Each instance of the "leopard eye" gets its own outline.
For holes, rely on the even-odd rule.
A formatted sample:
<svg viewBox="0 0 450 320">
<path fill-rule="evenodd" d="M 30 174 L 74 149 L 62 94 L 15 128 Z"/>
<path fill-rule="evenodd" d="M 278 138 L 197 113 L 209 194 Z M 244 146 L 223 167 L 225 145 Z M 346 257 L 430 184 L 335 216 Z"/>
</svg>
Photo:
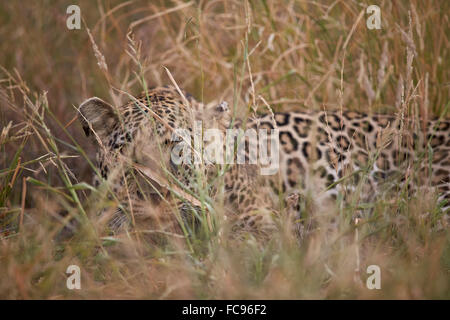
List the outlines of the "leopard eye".
<svg viewBox="0 0 450 320">
<path fill-rule="evenodd" d="M 229 110 L 229 107 L 227 102 L 225 101 L 220 102 L 216 107 L 216 110 L 219 112 L 225 112 Z"/>
</svg>

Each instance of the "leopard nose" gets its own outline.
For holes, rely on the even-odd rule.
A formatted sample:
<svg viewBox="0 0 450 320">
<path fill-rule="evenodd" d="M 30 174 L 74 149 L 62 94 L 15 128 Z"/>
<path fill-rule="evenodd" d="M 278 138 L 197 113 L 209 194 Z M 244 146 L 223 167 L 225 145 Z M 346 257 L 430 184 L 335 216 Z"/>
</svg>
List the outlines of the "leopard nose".
<svg viewBox="0 0 450 320">
<path fill-rule="evenodd" d="M 177 171 L 178 169 L 178 165 L 173 162 L 172 157 L 170 157 L 170 166 L 173 170 Z"/>
</svg>

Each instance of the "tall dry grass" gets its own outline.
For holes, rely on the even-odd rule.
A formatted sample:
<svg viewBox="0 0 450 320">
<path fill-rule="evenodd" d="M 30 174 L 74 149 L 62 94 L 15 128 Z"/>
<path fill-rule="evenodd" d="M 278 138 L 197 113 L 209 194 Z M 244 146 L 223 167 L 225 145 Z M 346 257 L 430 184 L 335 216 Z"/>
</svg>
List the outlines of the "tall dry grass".
<svg viewBox="0 0 450 320">
<path fill-rule="evenodd" d="M 169 70 L 178 84 L 201 101 L 227 100 L 242 113 L 265 112 L 267 103 L 274 111 L 349 109 L 367 112 L 381 112 L 422 119 L 441 116 L 448 105 L 449 89 L 448 1 L 381 1 L 382 30 L 367 30 L 364 11 L 371 2 L 347 1 L 343 2 L 262 0 L 258 1 L 79 1 L 84 21 L 81 30 L 67 30 L 65 10 L 71 1 L 28 1 L 24 4 L 6 0 L 0 4 L 1 71 L 0 82 L 0 230 L 0 298 L 70 298 L 366 298 L 449 298 L 450 244 L 448 230 L 435 227 L 443 213 L 432 196 L 420 194 L 411 199 L 401 190 L 391 194 L 389 199 L 363 205 L 371 209 L 371 217 L 356 226 L 350 218 L 357 208 L 344 206 L 339 198 L 335 210 L 323 213 L 325 218 L 335 215 L 341 217 L 339 226 L 330 233 L 320 229 L 303 241 L 301 246 L 280 230 L 264 248 L 251 238 L 239 243 L 231 242 L 221 233 L 221 220 L 214 221 L 214 228 L 184 237 L 167 232 L 163 234 L 164 241 L 157 243 L 132 232 L 120 237 L 104 237 L 99 231 L 98 206 L 118 204 L 108 200 L 107 190 L 96 190 L 90 186 L 95 148 L 88 143 L 76 119 L 76 106 L 93 94 L 118 105 L 129 98 L 126 93 L 138 94 L 144 84 L 153 86 L 172 83 L 163 66 Z M 368 290 L 365 285 L 367 265 L 378 264 L 382 271 L 382 290 Z M 82 269 L 82 290 L 66 289 L 66 268 L 73 263 Z M 78 221 L 74 239 L 63 241 L 54 240 L 71 226 L 71 217 Z M 432 212 L 430 219 L 423 219 L 422 212 Z"/>
</svg>

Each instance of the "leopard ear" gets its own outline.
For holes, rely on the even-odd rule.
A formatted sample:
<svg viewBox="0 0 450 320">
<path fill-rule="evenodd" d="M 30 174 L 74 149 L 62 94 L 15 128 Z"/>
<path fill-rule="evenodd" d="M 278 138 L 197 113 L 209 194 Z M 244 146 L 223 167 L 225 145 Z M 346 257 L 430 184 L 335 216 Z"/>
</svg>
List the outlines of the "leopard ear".
<svg viewBox="0 0 450 320">
<path fill-rule="evenodd" d="M 118 117 L 115 111 L 114 107 L 109 104 L 101 99 L 96 97 L 92 97 L 83 102 L 79 107 L 79 112 L 78 116 L 81 123 L 86 136 L 90 136 L 93 130 L 96 136 L 103 142 L 105 142 L 108 136 L 112 133 L 114 125 L 118 122 Z"/>
</svg>

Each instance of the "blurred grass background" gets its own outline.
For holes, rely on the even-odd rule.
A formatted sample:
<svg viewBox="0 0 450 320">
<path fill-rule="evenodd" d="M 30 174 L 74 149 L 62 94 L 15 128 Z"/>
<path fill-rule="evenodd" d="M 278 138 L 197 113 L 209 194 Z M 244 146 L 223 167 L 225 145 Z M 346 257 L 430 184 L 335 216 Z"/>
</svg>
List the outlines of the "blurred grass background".
<svg viewBox="0 0 450 320">
<path fill-rule="evenodd" d="M 97 235 L 88 235 L 64 246 L 51 239 L 65 224 L 56 217 L 59 210 L 82 215 L 89 203 L 88 190 L 78 183 L 91 181 L 92 169 L 85 157 L 94 159 L 95 151 L 74 119 L 77 105 L 94 95 L 114 103 L 127 100 L 115 88 L 136 94 L 143 90 L 136 74 L 144 76 L 149 86 L 171 84 L 162 66 L 168 68 L 180 86 L 202 101 L 221 99 L 236 103 L 245 112 L 255 97 L 262 96 L 275 111 L 352 109 L 364 112 L 398 113 L 402 109 L 409 115 L 426 119 L 441 116 L 449 100 L 449 1 L 287 1 L 277 0 L 239 1 L 49 1 L 0 2 L 0 182 L 0 218 L 6 230 L 0 241 L 0 298 L 378 298 L 449 298 L 450 246 L 448 232 L 438 232 L 419 218 L 420 209 L 430 205 L 425 198 L 414 207 L 410 204 L 400 208 L 405 215 L 394 215 L 396 209 L 385 203 L 374 203 L 379 213 L 371 226 L 360 232 L 361 242 L 354 243 L 350 226 L 332 245 L 320 237 L 311 239 L 300 249 L 290 243 L 262 249 L 252 242 L 235 251 L 214 239 L 203 245 L 201 253 L 151 248 L 130 237 L 117 252 L 109 253 L 100 245 Z M 383 269 L 383 290 L 368 290 L 355 279 L 355 246 L 367 250 L 361 259 L 368 263 L 375 261 Z M 82 266 L 83 291 L 70 291 L 65 288 L 65 268 L 72 263 Z M 366 6 L 376 3 L 381 9 L 382 29 L 370 31 L 366 26 Z M 68 30 L 66 8 L 72 4 L 79 4 L 84 21 L 81 30 Z M 86 26 L 105 59 L 107 68 L 99 66 Z M 131 54 L 129 30 L 139 51 Z M 139 55 L 142 69 L 132 60 Z M 366 278 L 365 267 L 357 277 Z M 29 217 L 30 224 L 23 223 L 23 216 Z"/>
</svg>

